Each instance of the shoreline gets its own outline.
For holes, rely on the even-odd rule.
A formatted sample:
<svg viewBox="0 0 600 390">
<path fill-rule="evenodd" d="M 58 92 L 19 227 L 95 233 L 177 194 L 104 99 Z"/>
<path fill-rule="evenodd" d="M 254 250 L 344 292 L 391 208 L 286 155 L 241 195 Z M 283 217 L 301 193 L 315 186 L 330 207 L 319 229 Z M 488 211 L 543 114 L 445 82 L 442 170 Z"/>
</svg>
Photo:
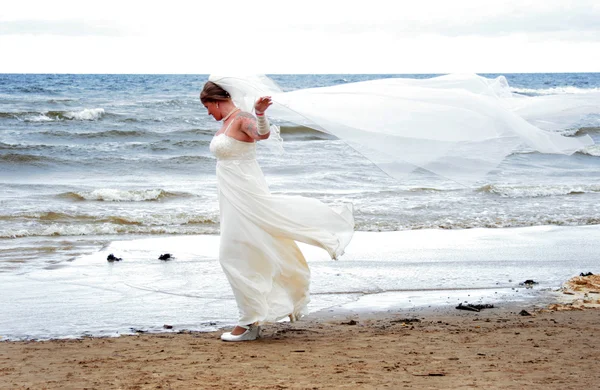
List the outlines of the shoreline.
<svg viewBox="0 0 600 390">
<path fill-rule="evenodd" d="M 543 306 L 514 303 L 475 312 L 445 307 L 438 310 L 362 312 L 317 312 L 295 323 L 284 322 L 264 326 L 260 340 L 250 342 L 226 343 L 219 340 L 220 332 L 191 332 L 124 335 L 118 338 L 96 337 L 68 340 L 0 342 L 0 388 L 86 389 L 246 389 L 414 388 L 451 389 L 480 388 L 521 389 L 525 387 L 547 389 L 591 388 L 600 378 L 596 363 L 600 357 L 600 297 L 597 293 L 600 286 L 600 275 L 584 278 L 576 277 L 565 283 L 563 293 L 553 304 Z"/>
<path fill-rule="evenodd" d="M 311 269 L 311 301 L 308 311 L 325 315 L 327 310 L 352 313 L 356 311 L 378 312 L 395 311 L 411 312 L 429 308 L 453 307 L 460 303 L 503 304 L 514 301 L 519 304 L 551 303 L 555 291 L 567 279 L 582 272 L 597 271 L 597 261 L 594 255 L 600 248 L 600 225 L 580 227 L 547 226 L 505 229 L 427 230 L 392 232 L 357 232 L 342 260 L 333 262 L 322 249 L 300 244 Z M 0 293 L 5 299 L 0 325 L 0 340 L 66 339 L 83 336 L 114 336 L 133 333 L 137 330 L 160 332 L 165 324 L 173 326 L 172 330 L 211 331 L 234 324 L 237 318 L 236 303 L 218 262 L 219 237 L 205 235 L 146 238 L 113 241 L 98 252 L 78 257 L 69 263 L 24 267 L 22 272 L 0 273 Z M 174 254 L 174 260 L 165 262 L 158 259 L 158 255 L 166 252 Z M 519 284 L 531 278 L 540 283 L 529 289 Z M 107 263 L 107 256 L 112 253 L 124 261 Z"/>
<path fill-rule="evenodd" d="M 520 315 L 516 307 L 471 312 L 446 310 L 428 315 L 391 312 L 369 315 L 311 318 L 294 323 L 278 323 L 264 327 L 260 340 L 243 343 L 226 343 L 219 340 L 220 332 L 196 332 L 130 335 L 117 338 L 91 338 L 34 342 L 0 342 L 0 388 L 22 389 L 33 388 L 56 389 L 235 389 L 254 388 L 258 389 L 409 388 L 456 389 L 469 388 L 500 388 L 504 389 L 593 387 L 600 377 L 596 367 L 600 354 L 599 326 L 600 310 L 592 309 L 572 311 L 532 311 L 531 316 Z"/>
</svg>

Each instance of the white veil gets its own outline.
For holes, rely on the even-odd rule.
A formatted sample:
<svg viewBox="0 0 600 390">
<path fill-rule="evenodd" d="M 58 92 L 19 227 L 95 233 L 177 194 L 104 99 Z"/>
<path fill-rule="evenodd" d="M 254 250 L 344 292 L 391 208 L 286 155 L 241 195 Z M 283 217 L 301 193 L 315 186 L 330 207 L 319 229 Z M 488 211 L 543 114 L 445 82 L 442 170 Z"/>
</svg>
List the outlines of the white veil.
<svg viewBox="0 0 600 390">
<path fill-rule="evenodd" d="M 418 167 L 463 184 L 472 184 L 493 169 L 518 146 L 525 144 L 538 152 L 571 154 L 593 143 L 590 137 L 565 137 L 557 133 L 543 130 L 531 124 L 547 115 L 549 110 L 527 103 L 527 97 L 516 97 L 509 89 L 505 78 L 488 79 L 477 75 L 449 75 L 425 79 L 390 78 L 284 92 L 267 76 L 223 76 L 211 75 L 209 79 L 228 91 L 237 105 L 244 110 L 251 111 L 255 100 L 260 96 L 271 95 L 275 104 L 268 111 L 270 117 L 299 124 L 332 134 L 347 143 L 392 177 L 400 178 Z M 581 101 L 570 105 L 574 115 L 561 115 L 561 126 L 584 112 L 600 113 L 600 99 L 588 99 L 584 105 Z M 560 101 L 548 107 L 560 112 Z M 527 120 L 518 114 L 520 110 Z"/>
</svg>

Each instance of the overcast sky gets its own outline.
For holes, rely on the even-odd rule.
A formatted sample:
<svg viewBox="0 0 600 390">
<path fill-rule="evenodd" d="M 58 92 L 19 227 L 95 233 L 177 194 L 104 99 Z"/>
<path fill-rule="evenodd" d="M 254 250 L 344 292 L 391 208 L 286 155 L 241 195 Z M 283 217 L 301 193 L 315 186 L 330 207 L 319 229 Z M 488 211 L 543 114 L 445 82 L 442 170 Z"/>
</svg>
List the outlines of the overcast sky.
<svg viewBox="0 0 600 390">
<path fill-rule="evenodd" d="M 600 0 L 456 0 L 448 1 L 414 0 L 409 1 L 379 0 L 259 0 L 185 1 L 175 0 L 155 2 L 128 1 L 6 0 L 0 9 L 0 73 L 213 73 L 439 73 L 462 72 L 493 73 L 529 72 L 600 72 Z"/>
</svg>

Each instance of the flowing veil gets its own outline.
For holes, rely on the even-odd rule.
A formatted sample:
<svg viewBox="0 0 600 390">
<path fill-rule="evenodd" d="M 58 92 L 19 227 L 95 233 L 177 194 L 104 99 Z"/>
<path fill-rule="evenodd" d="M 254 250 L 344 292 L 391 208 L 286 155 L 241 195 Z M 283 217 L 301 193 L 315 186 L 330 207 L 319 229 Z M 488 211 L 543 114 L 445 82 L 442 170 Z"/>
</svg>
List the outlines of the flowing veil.
<svg viewBox="0 0 600 390">
<path fill-rule="evenodd" d="M 257 97 L 271 95 L 274 103 L 269 110 L 269 116 L 281 121 L 292 122 L 331 134 L 342 140 L 367 158 L 392 177 L 401 178 L 418 167 L 467 186 L 481 179 L 517 148 L 523 145 L 542 153 L 571 154 L 594 143 L 590 136 L 566 137 L 554 131 L 570 126 L 586 113 L 600 113 L 600 96 L 572 99 L 564 97 L 537 100 L 513 94 L 503 76 L 491 79 L 475 75 L 451 75 L 425 79 L 390 78 L 284 92 L 270 79 L 264 75 L 248 76 L 226 76 L 212 75 L 208 78 L 229 92 L 236 105 L 250 112 Z"/>
</svg>

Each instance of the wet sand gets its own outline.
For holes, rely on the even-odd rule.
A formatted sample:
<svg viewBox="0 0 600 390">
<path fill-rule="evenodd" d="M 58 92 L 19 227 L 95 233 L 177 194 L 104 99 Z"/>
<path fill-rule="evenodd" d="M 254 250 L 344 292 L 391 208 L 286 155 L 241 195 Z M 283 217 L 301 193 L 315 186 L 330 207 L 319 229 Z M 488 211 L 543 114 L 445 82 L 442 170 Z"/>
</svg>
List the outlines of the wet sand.
<svg viewBox="0 0 600 390">
<path fill-rule="evenodd" d="M 421 312 L 349 313 L 316 313 L 299 322 L 273 324 L 263 328 L 262 338 L 255 342 L 225 343 L 219 340 L 220 332 L 204 333 L 191 332 L 135 335 L 116 338 L 14 342 L 0 342 L 0 389 L 276 389 L 387 388 L 450 389 L 477 388 L 514 389 L 531 388 L 548 389 L 595 388 L 600 380 L 600 309 L 600 295 L 596 294 L 597 283 L 565 284 L 567 292 L 559 302 L 542 308 L 524 307 L 514 304 L 473 312 L 449 307 Z"/>
</svg>

